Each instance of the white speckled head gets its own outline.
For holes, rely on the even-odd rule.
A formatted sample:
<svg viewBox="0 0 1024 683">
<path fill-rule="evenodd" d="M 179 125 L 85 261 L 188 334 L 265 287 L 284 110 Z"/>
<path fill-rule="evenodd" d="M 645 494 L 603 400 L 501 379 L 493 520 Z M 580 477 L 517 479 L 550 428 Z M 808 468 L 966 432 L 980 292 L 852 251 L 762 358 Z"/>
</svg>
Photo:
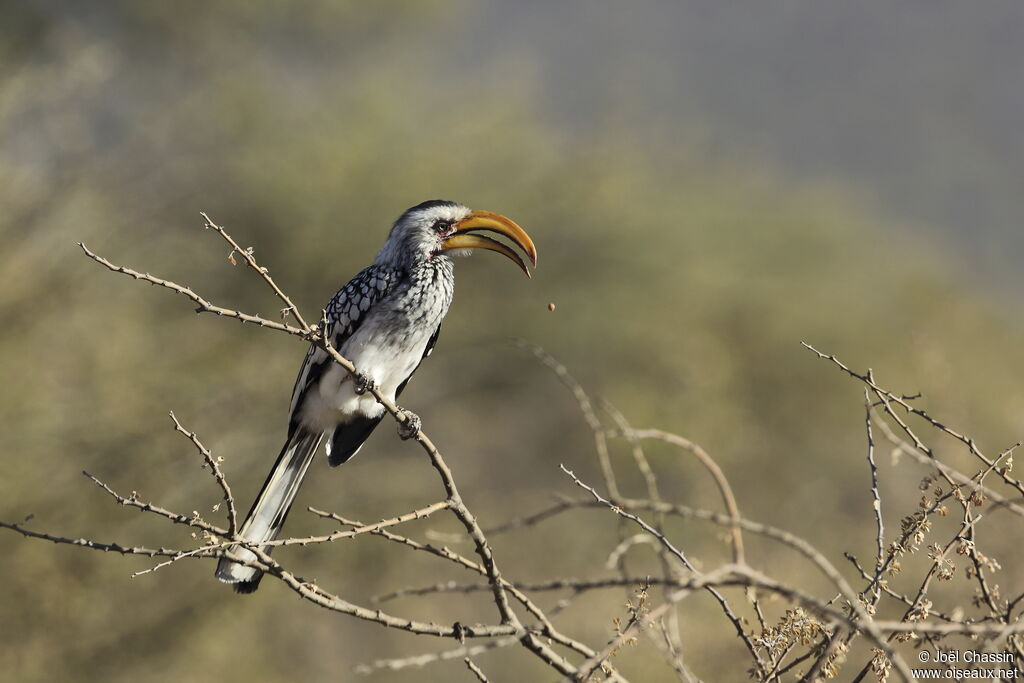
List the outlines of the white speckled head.
<svg viewBox="0 0 1024 683">
<path fill-rule="evenodd" d="M 468 207 L 446 200 L 433 200 L 424 202 L 405 211 L 393 225 L 387 241 L 378 254 L 376 260 L 377 264 L 407 268 L 435 256 L 444 256 L 441 252 L 442 241 L 456 231 L 456 224 L 470 215 L 471 211 Z"/>
</svg>

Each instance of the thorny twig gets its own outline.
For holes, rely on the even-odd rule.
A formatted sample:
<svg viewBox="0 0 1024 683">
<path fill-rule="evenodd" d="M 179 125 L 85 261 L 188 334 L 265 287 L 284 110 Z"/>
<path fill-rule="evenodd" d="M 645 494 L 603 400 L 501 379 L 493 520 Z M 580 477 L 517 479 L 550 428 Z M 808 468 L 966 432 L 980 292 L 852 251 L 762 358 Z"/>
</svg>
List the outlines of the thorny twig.
<svg viewBox="0 0 1024 683">
<path fill-rule="evenodd" d="M 206 465 L 210 468 L 216 482 L 221 489 L 226 507 L 226 512 L 228 523 L 228 536 L 234 538 L 237 534 L 237 518 L 234 498 L 227 481 L 220 467 L 219 461 L 213 457 L 210 451 L 201 443 L 196 434 L 185 429 L 178 420 L 172 410 L 169 415 L 174 424 L 176 430 L 190 440 L 196 449 L 202 456 Z"/>
</svg>

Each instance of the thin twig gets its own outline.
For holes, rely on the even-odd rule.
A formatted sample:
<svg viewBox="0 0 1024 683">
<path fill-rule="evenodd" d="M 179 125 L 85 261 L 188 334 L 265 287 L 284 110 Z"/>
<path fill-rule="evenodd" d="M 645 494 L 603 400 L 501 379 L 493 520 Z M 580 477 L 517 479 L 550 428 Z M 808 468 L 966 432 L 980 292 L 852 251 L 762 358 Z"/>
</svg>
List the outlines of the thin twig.
<svg viewBox="0 0 1024 683">
<path fill-rule="evenodd" d="M 249 267 L 255 270 L 286 306 L 283 310 L 292 313 L 304 332 L 310 332 L 312 328 L 307 324 L 298 309 L 290 299 L 278 286 L 271 277 L 267 268 L 258 264 L 254 257 L 252 248 L 244 249 L 220 226 L 214 223 L 205 212 L 199 212 L 205 222 L 205 228 L 214 230 L 226 241 L 232 246 L 231 259 L 236 252 L 243 257 Z"/>
<path fill-rule="evenodd" d="M 637 523 L 642 528 L 659 540 L 665 549 L 678 559 L 694 574 L 700 575 L 700 573 L 681 551 L 672 544 L 666 537 L 637 516 L 627 512 L 609 500 L 605 499 L 594 489 L 583 482 L 571 471 L 560 464 L 562 471 L 572 478 L 577 485 L 590 493 L 598 503 L 608 507 L 618 515 Z M 718 602 L 726 616 L 733 625 L 738 635 L 747 647 L 752 656 L 759 671 L 764 672 L 764 666 L 759 653 L 746 632 L 740 619 L 736 616 L 728 602 L 714 587 L 708 587 L 708 591 Z M 663 507 L 651 503 L 652 507 Z"/>
<path fill-rule="evenodd" d="M 502 578 L 503 587 L 541 622 L 540 634 L 587 657 L 594 651 L 583 644 L 569 638 L 558 632 L 543 611 L 512 583 Z M 438 547 L 422 543 L 394 533 L 383 528 L 370 530 L 370 533 L 419 551 L 423 551 L 462 566 L 487 578 L 487 572 L 481 565 L 445 547 Z M 309 511 L 318 516 L 334 520 L 346 525 L 359 528 L 365 526 L 356 520 L 347 519 L 337 514 L 309 508 Z M 382 602 L 403 595 L 399 592 L 393 596 L 383 596 L 371 598 L 371 602 Z M 491 583 L 482 584 L 488 590 L 493 590 Z"/>
<path fill-rule="evenodd" d="M 488 679 L 480 668 L 467 656 L 463 660 L 467 667 L 474 675 L 480 683 L 488 683 Z"/>
<path fill-rule="evenodd" d="M 259 316 L 248 314 L 214 305 L 187 287 L 122 266 L 117 265 L 94 253 L 83 243 L 77 243 L 87 256 L 112 271 L 174 291 L 197 303 L 196 313 L 209 312 L 219 316 L 236 319 L 244 323 L 249 323 L 299 336 L 303 336 L 307 333 L 303 330 L 287 324 L 265 319 Z"/>
<path fill-rule="evenodd" d="M 195 432 L 188 431 L 180 423 L 172 410 L 169 415 L 173 422 L 176 430 L 187 437 L 204 459 L 222 492 L 225 504 L 228 523 L 228 535 L 233 539 L 237 534 L 237 521 L 235 503 L 231 490 L 217 460 L 213 457 L 211 453 L 200 441 Z"/>
<path fill-rule="evenodd" d="M 834 356 L 824 354 L 806 342 L 800 343 L 822 359 L 829 360 L 847 374 L 863 382 L 882 399 L 900 406 L 909 413 L 916 415 L 927 422 L 933 427 L 966 445 L 970 453 L 980 460 L 987 466 L 992 466 L 993 462 L 980 451 L 973 439 L 952 429 L 946 425 L 930 416 L 927 412 L 912 405 L 904 398 L 876 385 L 872 378 L 853 371 Z M 1008 476 L 1007 472 L 1001 472 L 997 470 L 997 474 L 1008 484 L 1016 489 L 1020 493 L 1024 494 L 1024 485 L 1020 481 Z"/>
<path fill-rule="evenodd" d="M 864 392 L 865 402 L 865 424 L 867 443 L 867 457 L 871 479 L 872 509 L 876 524 L 876 567 L 875 572 L 876 580 L 880 577 L 884 560 L 885 545 L 884 536 L 884 526 L 878 480 L 878 469 L 875 461 L 870 402 L 867 388 Z M 871 370 L 869 369 L 867 377 L 871 378 Z M 877 605 L 877 591 L 875 602 Z"/>
</svg>

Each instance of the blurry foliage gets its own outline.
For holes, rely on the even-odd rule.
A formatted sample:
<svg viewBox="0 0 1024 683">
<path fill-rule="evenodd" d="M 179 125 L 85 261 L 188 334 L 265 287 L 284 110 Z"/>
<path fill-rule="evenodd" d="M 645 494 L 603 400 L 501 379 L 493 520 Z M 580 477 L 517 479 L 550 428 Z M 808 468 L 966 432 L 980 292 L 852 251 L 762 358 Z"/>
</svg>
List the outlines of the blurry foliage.
<svg viewBox="0 0 1024 683">
<path fill-rule="evenodd" d="M 633 142 L 645 132 L 609 126 L 571 139 L 539 115 L 529 67 L 508 59 L 453 73 L 445 60 L 458 46 L 461 6 L 451 2 L 362 4 L 323 2 L 4 3 L 0 80 L 0 306 L 5 328 L 0 340 L 0 421 L 6 442 L 0 516 L 109 540 L 130 541 L 151 524 L 111 505 L 78 474 L 85 468 L 124 489 L 187 510 L 218 501 L 189 448 L 169 429 L 169 408 L 223 457 L 239 498 L 249 501 L 279 445 L 292 378 L 304 351 L 294 340 L 193 313 L 182 300 L 114 277 L 83 258 L 74 243 L 81 240 L 110 259 L 187 283 L 213 301 L 271 314 L 276 304 L 200 225 L 203 209 L 256 252 L 308 315 L 372 258 L 398 212 L 424 199 L 443 197 L 512 215 L 540 246 L 540 266 L 532 283 L 488 253 L 458 263 L 459 288 L 439 346 L 403 397 L 445 452 L 470 503 L 487 527 L 571 490 L 557 463 L 593 473 L 588 436 L 571 399 L 551 377 L 506 341 L 526 337 L 563 359 L 585 384 L 611 399 L 636 424 L 683 432 L 713 452 L 733 480 L 743 513 L 811 536 L 826 551 L 871 548 L 864 478 L 861 395 L 798 347 L 802 338 L 875 372 L 888 387 L 924 392 L 932 411 L 989 440 L 985 448 L 996 452 L 1020 436 L 1024 397 L 1008 368 L 1019 365 L 1022 334 L 947 272 L 948 256 L 897 234 L 834 188 L 796 186 L 737 160 L 721 161 L 679 135 L 662 140 L 654 159 Z M 302 606 L 273 585 L 253 598 L 237 598 L 200 565 L 183 565 L 130 581 L 127 563 L 3 536 L 2 620 L 7 625 L 0 667 L 23 680 L 334 680 L 360 662 L 439 646 Z M 437 498 L 436 485 L 420 455 L 384 426 L 355 461 L 337 472 L 320 462 L 298 501 L 374 520 Z M 442 579 L 430 559 L 401 557 L 385 545 L 363 538 L 351 545 L 293 550 L 294 557 L 344 594 L 372 596 L 419 570 L 424 585 Z M 614 543 L 614 524 L 585 524 L 595 512 L 580 512 L 577 527 L 546 527 L 538 542 L 558 552 L 521 554 L 514 536 L 500 538 L 496 550 L 506 576 L 524 580 L 603 559 Z M 698 624 L 722 618 L 696 597 L 682 620 L 694 670 L 711 675 L 736 642 Z M 697 466 L 652 447 L 668 497 L 697 506 L 718 505 Z M 442 604 L 454 620 L 488 617 L 487 603 L 441 599 L 401 604 L 409 615 L 433 615 Z M 621 595 L 608 594 L 606 608 L 569 615 L 581 636 L 607 638 Z M 678 529 L 693 556 L 724 557 L 724 545 Z M 757 545 L 768 568 L 808 569 Z M 324 528 L 298 511 L 288 523 L 297 532 Z M 379 676 L 378 680 L 423 680 L 416 670 Z M 500 672 L 500 651 L 481 666 Z"/>
</svg>

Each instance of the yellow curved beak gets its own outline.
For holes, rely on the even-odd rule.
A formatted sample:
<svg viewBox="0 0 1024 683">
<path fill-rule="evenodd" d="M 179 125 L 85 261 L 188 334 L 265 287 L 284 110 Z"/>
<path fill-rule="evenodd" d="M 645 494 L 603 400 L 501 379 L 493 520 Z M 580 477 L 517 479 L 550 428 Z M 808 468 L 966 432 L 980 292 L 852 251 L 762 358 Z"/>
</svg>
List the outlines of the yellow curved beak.
<svg viewBox="0 0 1024 683">
<path fill-rule="evenodd" d="M 497 233 L 507 237 L 524 251 L 535 268 L 537 261 L 537 252 L 533 242 L 526 232 L 512 220 L 500 214 L 488 211 L 476 210 L 456 225 L 456 232 L 441 243 L 444 251 L 459 249 L 481 249 L 495 251 L 507 257 L 518 265 L 529 278 L 531 275 L 527 265 L 517 253 L 503 243 L 485 236 L 470 233 L 474 231 L 485 231 Z"/>
</svg>

